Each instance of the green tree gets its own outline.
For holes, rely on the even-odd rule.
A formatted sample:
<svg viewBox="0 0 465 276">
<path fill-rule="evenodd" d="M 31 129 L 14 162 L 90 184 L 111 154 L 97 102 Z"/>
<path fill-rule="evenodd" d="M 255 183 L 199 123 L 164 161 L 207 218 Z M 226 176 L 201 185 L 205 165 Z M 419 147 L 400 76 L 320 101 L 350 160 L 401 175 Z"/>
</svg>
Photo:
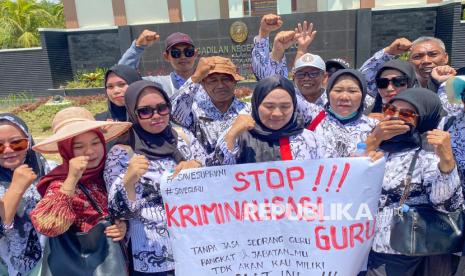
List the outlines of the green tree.
<svg viewBox="0 0 465 276">
<path fill-rule="evenodd" d="M 0 48 L 16 48 L 21 47 L 25 48 L 39 46 L 40 44 L 40 39 L 38 29 L 42 27 L 45 28 L 49 27 L 64 28 L 63 7 L 62 3 L 55 4 L 44 1 L 40 2 L 33 0 L 0 0 Z"/>
</svg>

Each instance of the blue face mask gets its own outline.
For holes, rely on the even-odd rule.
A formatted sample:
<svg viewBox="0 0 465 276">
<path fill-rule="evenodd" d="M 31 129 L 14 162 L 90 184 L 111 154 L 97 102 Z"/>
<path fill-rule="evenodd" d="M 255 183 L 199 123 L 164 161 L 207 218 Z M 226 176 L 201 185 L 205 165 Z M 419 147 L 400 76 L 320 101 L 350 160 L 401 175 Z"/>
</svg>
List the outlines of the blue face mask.
<svg viewBox="0 0 465 276">
<path fill-rule="evenodd" d="M 339 115 L 329 106 L 328 108 L 328 112 L 330 113 L 338 119 L 338 120 L 343 121 L 351 119 L 355 117 L 358 113 L 358 111 L 355 111 L 347 116 L 343 116 Z"/>
</svg>

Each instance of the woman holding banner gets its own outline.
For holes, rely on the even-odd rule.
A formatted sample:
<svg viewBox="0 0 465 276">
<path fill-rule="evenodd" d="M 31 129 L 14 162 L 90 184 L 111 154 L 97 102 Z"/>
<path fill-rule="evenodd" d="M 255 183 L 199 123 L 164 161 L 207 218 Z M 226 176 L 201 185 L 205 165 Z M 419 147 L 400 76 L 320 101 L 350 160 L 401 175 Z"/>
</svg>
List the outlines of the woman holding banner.
<svg viewBox="0 0 465 276">
<path fill-rule="evenodd" d="M 284 160 L 299 160 L 324 158 L 327 154 L 323 146 L 325 142 L 316 134 L 305 129 L 301 117 L 296 111 L 297 98 L 292 82 L 281 76 L 272 76 L 258 82 L 252 96 L 252 115 L 239 115 L 227 133 L 219 140 L 216 157 L 221 159 L 224 164 L 237 164 Z"/>
<path fill-rule="evenodd" d="M 133 123 L 133 127 L 118 141 L 108 154 L 104 175 L 109 195 L 109 204 L 110 212 L 117 217 L 129 219 L 129 233 L 133 264 L 131 275 L 154 275 L 161 276 L 174 275 L 174 259 L 166 223 L 166 215 L 163 204 L 160 188 L 161 177 L 166 172 L 174 171 L 175 175 L 182 169 L 201 167 L 205 163 L 206 153 L 198 140 L 189 131 L 178 132 L 170 125 L 170 111 L 171 107 L 168 96 L 159 84 L 148 81 L 143 80 L 132 83 L 129 87 L 125 95 L 125 102 L 129 121 Z"/>
<path fill-rule="evenodd" d="M 357 70 L 349 69 L 344 69 L 334 73 L 328 81 L 326 93 L 327 93 L 328 103 L 322 108 L 306 101 L 303 97 L 297 95 L 297 111 L 303 116 L 305 121 L 310 123 L 307 128 L 324 138 L 325 142 L 332 153 L 331 157 L 350 157 L 356 150 L 358 143 L 364 142 L 373 129 L 377 125 L 377 120 L 368 117 L 363 114 L 364 108 L 364 100 L 367 94 L 367 86 L 364 78 Z"/>
<path fill-rule="evenodd" d="M 384 118 L 392 118 L 408 130 L 384 140 L 378 147 L 387 154 L 386 167 L 379 206 L 380 210 L 377 217 L 376 232 L 368 264 L 367 276 L 392 275 L 412 275 L 419 270 L 422 262 L 428 255 L 441 254 L 447 254 L 446 244 L 453 239 L 452 234 L 456 232 L 447 233 L 443 229 L 448 229 L 448 223 L 442 223 L 437 227 L 438 231 L 432 237 L 422 233 L 434 231 L 436 222 L 442 217 L 452 215 L 460 209 L 463 202 L 462 190 L 451 147 L 450 137 L 448 133 L 437 129 L 441 116 L 441 102 L 436 94 L 426 89 L 420 88 L 410 88 L 392 98 L 389 103 L 384 105 Z M 383 122 L 373 131 L 374 135 L 384 133 Z M 420 215 L 426 212 L 431 221 L 427 221 Z M 425 224 L 425 229 L 420 229 L 420 233 L 411 233 Z M 413 243 L 406 239 L 410 235 L 414 236 Z M 406 224 L 411 219 L 417 227 Z M 443 236 L 442 242 L 435 242 Z M 458 249 L 449 249 L 453 251 Z"/>
</svg>

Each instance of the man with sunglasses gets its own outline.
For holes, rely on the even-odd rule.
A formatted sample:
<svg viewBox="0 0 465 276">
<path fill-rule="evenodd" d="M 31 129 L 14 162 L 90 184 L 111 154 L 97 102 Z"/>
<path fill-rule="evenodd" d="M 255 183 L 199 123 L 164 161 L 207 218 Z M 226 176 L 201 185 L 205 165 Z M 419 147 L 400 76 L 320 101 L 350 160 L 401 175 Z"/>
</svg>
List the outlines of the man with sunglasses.
<svg viewBox="0 0 465 276">
<path fill-rule="evenodd" d="M 438 66 L 446 66 L 452 69 L 450 66 L 447 66 L 448 60 L 448 55 L 446 51 L 444 43 L 440 39 L 432 37 L 421 37 L 412 42 L 405 38 L 398 38 L 387 47 L 377 52 L 363 64 L 360 70 L 364 75 L 367 81 L 370 95 L 376 96 L 377 92 L 376 80 L 375 80 L 378 70 L 387 62 L 396 58 L 396 56 L 409 52 L 409 61 L 415 69 L 418 86 L 432 90 L 433 92 L 437 92 L 440 84 L 431 75 L 433 69 Z"/>
<path fill-rule="evenodd" d="M 194 72 L 195 61 L 198 55 L 198 49 L 196 49 L 192 40 L 187 34 L 177 32 L 168 36 L 165 41 L 165 51 L 163 54 L 164 60 L 170 63 L 174 71 L 168 75 L 162 76 L 144 76 L 143 79 L 155 82 L 160 83 L 169 96 L 172 96 L 185 82 Z M 142 55 L 145 49 L 151 45 L 161 37 L 155 32 L 144 30 L 141 34 L 131 45 L 119 61 L 118 64 L 124 64 L 133 67 L 137 69 Z"/>
<path fill-rule="evenodd" d="M 235 120 L 239 114 L 250 114 L 250 107 L 245 103 L 236 98 L 234 93 L 237 81 L 243 80 L 243 77 L 237 74 L 237 69 L 233 62 L 227 58 L 216 56 L 205 58 L 200 58 L 199 62 L 195 71 L 191 78 L 187 80 L 177 93 L 171 97 L 172 109 L 171 113 L 174 121 L 178 124 L 189 129 L 201 143 L 209 155 L 213 155 L 218 138 L 226 132 Z"/>
</svg>

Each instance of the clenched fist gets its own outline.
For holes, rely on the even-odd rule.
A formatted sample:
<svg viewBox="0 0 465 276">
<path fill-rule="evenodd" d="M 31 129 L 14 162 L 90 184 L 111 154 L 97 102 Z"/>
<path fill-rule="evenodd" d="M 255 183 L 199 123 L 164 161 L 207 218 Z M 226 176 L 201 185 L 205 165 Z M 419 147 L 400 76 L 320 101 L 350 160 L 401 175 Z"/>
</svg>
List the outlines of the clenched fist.
<svg viewBox="0 0 465 276">
<path fill-rule="evenodd" d="M 456 75 L 456 73 L 457 73 L 455 69 L 448 65 L 443 65 L 445 66 L 438 66 L 434 68 L 433 69 L 431 73 L 431 77 L 435 79 L 437 81 L 441 83 L 446 81 L 450 78 Z"/>
<path fill-rule="evenodd" d="M 135 200 L 136 196 L 135 189 L 135 185 L 139 180 L 147 171 L 149 167 L 149 160 L 145 156 L 141 155 L 135 155 L 130 159 L 128 168 L 126 173 L 123 179 L 123 183 L 127 192 L 129 200 Z"/>
<path fill-rule="evenodd" d="M 392 55 L 399 55 L 404 53 L 410 50 L 412 44 L 408 39 L 404 38 L 398 38 L 387 47 L 384 49 L 385 53 Z"/>
<path fill-rule="evenodd" d="M 227 147 L 231 150 L 233 149 L 236 138 L 245 131 L 253 129 L 255 126 L 255 122 L 251 116 L 250 115 L 240 114 L 236 119 L 227 133 L 225 137 L 225 140 L 227 144 Z"/>
<path fill-rule="evenodd" d="M 34 181 L 37 177 L 37 176 L 32 169 L 28 165 L 24 164 L 14 169 L 11 185 L 10 184 L 9 190 L 11 190 L 18 194 L 23 194 Z"/>
<path fill-rule="evenodd" d="M 434 147 L 436 155 L 440 158 L 439 167 L 442 172 L 448 173 L 452 171 L 455 167 L 455 161 L 451 145 L 451 140 L 450 135 L 447 131 L 443 131 L 438 129 L 436 129 L 427 132 L 427 139 L 428 143 Z"/>
<path fill-rule="evenodd" d="M 86 169 L 88 164 L 89 158 L 89 156 L 80 156 L 72 158 L 69 162 L 69 165 L 68 178 L 71 178 L 77 181 L 82 177 L 82 175 Z"/>
<path fill-rule="evenodd" d="M 200 57 L 198 64 L 194 73 L 191 77 L 191 80 L 195 83 L 200 83 L 204 78 L 208 76 L 209 72 L 215 68 L 215 64 L 208 58 L 202 57 L 201 59 Z"/>
<path fill-rule="evenodd" d="M 147 158 L 145 156 L 141 155 L 134 155 L 136 156 L 132 157 L 129 163 L 128 169 L 126 173 L 126 179 L 130 181 L 128 182 L 134 184 L 147 172 L 149 166 L 149 162 Z"/>
<path fill-rule="evenodd" d="M 283 23 L 280 16 L 273 14 L 268 14 L 263 16 L 260 23 L 259 36 L 262 38 L 268 37 L 270 32 L 278 30 L 282 25 Z"/>
<path fill-rule="evenodd" d="M 148 47 L 148 46 L 152 45 L 155 41 L 159 40 L 160 36 L 157 33 L 146 29 L 140 34 L 136 41 L 136 45 L 137 47 L 144 46 Z"/>
<path fill-rule="evenodd" d="M 284 54 L 285 50 L 291 47 L 296 41 L 296 33 L 293 31 L 280 31 L 275 37 L 273 46 L 271 56 L 273 60 L 277 61 L 281 60 Z"/>
</svg>

